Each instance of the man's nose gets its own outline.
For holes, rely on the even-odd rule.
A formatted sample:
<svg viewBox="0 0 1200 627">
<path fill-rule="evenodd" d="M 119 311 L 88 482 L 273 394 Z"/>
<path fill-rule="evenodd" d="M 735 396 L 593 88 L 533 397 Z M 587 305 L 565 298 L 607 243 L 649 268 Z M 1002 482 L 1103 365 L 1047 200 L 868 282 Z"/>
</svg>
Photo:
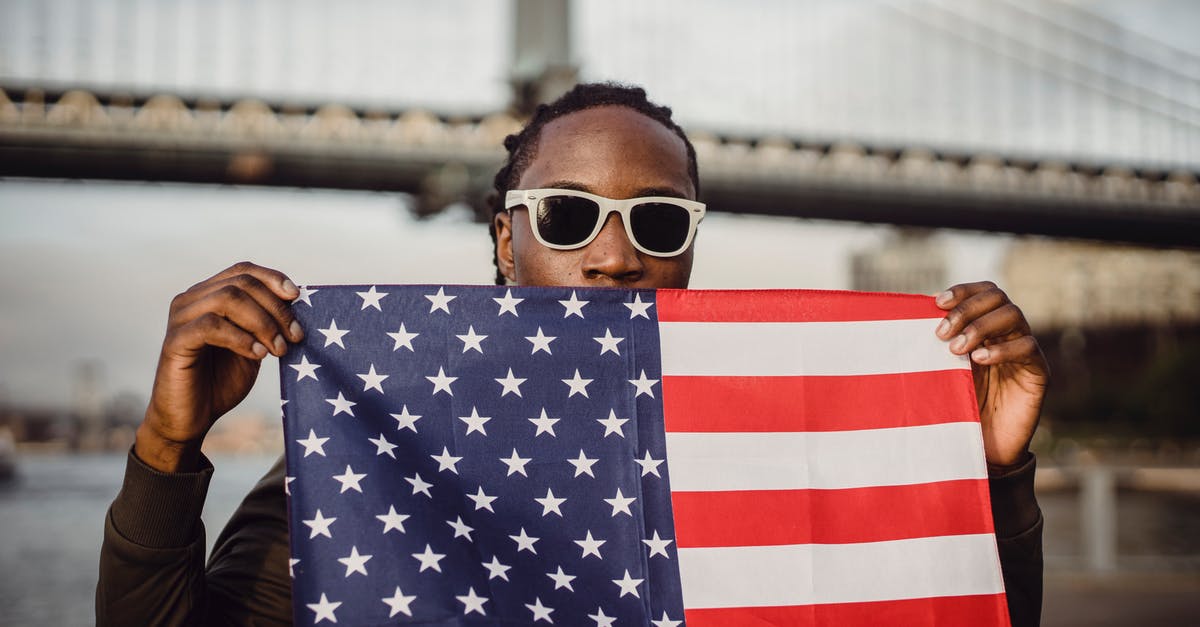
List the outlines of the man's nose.
<svg viewBox="0 0 1200 627">
<path fill-rule="evenodd" d="M 643 277 L 645 269 L 637 251 L 629 240 L 619 214 L 611 213 L 607 218 L 599 234 L 585 249 L 582 270 L 586 278 L 590 281 L 610 282 L 616 284 L 634 283 Z"/>
</svg>

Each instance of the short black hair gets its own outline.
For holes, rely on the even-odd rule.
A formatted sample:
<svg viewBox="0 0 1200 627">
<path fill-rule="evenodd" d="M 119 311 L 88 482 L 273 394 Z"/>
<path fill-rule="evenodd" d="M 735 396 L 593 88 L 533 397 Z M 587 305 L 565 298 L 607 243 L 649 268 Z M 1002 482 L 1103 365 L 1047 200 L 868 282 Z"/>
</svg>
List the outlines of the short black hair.
<svg viewBox="0 0 1200 627">
<path fill-rule="evenodd" d="M 686 148 L 689 176 L 697 195 L 700 189 L 695 149 L 685 133 L 672 119 L 672 110 L 668 107 L 655 104 L 649 101 L 643 88 L 611 82 L 578 84 L 553 102 L 538 105 L 529 121 L 521 131 L 507 136 L 503 142 L 508 154 L 507 161 L 494 177 L 494 189 L 488 200 L 494 216 L 504 211 L 505 194 L 515 186 L 536 155 L 541 129 L 551 121 L 568 114 L 602 106 L 623 106 L 638 112 L 658 122 L 681 138 Z M 488 224 L 493 243 L 493 262 L 497 266 L 495 280 L 497 285 L 505 285 L 505 278 L 498 267 L 497 237 L 494 219 Z"/>
</svg>

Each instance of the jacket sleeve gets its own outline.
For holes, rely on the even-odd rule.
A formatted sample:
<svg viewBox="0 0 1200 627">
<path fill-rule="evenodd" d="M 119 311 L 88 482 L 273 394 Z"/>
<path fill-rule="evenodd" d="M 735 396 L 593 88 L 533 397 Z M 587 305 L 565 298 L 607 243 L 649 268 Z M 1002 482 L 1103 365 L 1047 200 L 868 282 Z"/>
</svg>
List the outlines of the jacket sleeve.
<svg viewBox="0 0 1200 627">
<path fill-rule="evenodd" d="M 1034 479 L 1036 460 L 1031 453 L 1027 459 L 1011 467 L 989 469 L 990 495 L 999 555 L 1011 621 L 1014 627 L 1036 626 L 1040 624 L 1043 589 L 1043 563 L 1042 542 L 1043 518 L 1034 493 Z"/>
</svg>

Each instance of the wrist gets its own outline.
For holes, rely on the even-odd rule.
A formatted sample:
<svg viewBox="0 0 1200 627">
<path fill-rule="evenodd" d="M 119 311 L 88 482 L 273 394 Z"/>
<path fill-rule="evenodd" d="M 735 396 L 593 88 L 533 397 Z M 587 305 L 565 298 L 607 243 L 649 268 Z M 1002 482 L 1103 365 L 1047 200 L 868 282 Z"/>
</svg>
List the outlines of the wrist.
<svg viewBox="0 0 1200 627">
<path fill-rule="evenodd" d="M 133 450 L 136 457 L 148 466 L 160 472 L 166 473 L 195 472 L 200 466 L 200 453 L 202 438 L 180 441 L 165 436 L 156 428 L 152 411 L 148 410 L 144 420 L 137 430 Z"/>
</svg>

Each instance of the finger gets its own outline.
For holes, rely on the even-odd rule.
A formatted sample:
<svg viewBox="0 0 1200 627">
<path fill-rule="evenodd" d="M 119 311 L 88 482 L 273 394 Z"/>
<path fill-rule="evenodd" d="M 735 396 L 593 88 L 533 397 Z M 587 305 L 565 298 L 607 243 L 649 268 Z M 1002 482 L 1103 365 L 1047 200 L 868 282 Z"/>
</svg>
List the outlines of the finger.
<svg viewBox="0 0 1200 627">
<path fill-rule="evenodd" d="M 964 354 L 973 350 L 988 340 L 1003 339 L 1022 327 L 1024 320 L 1021 311 L 1013 304 L 1007 303 L 976 318 L 964 327 L 961 333 L 953 338 L 949 344 L 950 350 L 957 354 Z"/>
<path fill-rule="evenodd" d="M 955 285 L 940 293 L 935 296 L 935 302 L 937 306 L 943 309 L 949 309 L 955 306 L 967 298 L 979 293 L 993 289 L 998 289 L 995 283 L 988 281 L 982 281 Z"/>
<path fill-rule="evenodd" d="M 993 284 L 992 287 L 974 293 L 957 302 L 939 325 L 936 332 L 941 339 L 948 339 L 960 333 L 965 326 L 986 313 L 996 309 L 1009 302 L 1007 295 Z"/>
<path fill-rule="evenodd" d="M 193 286 L 187 291 L 203 293 L 207 291 L 206 287 L 211 284 L 220 282 L 231 277 L 242 274 L 247 274 L 256 278 L 269 288 L 278 297 L 287 301 L 295 300 L 300 294 L 298 287 L 283 273 L 273 269 L 260 266 L 248 261 L 242 261 Z"/>
<path fill-rule="evenodd" d="M 248 292 L 233 284 L 227 284 L 218 288 L 205 297 L 177 312 L 172 317 L 172 326 L 179 326 L 187 324 L 193 320 L 210 313 L 220 316 L 252 335 L 275 355 L 282 356 L 287 350 L 287 343 L 283 335 L 284 331 L 277 320 L 252 297 Z"/>
<path fill-rule="evenodd" d="M 237 274 L 217 282 L 208 283 L 201 287 L 194 288 L 194 292 L 190 290 L 185 301 L 190 305 L 219 292 L 229 286 L 234 286 L 246 293 L 274 318 L 280 329 L 285 330 L 284 336 L 295 343 L 303 339 L 303 330 L 294 315 L 289 302 L 282 299 L 258 278 L 250 274 Z"/>
<path fill-rule="evenodd" d="M 1004 363 L 1028 364 L 1037 365 L 1040 370 L 1044 370 L 1042 353 L 1035 337 L 1031 335 L 1022 335 L 1014 339 L 979 347 L 973 350 L 970 356 L 972 361 L 981 365 L 994 365 Z"/>
<path fill-rule="evenodd" d="M 258 361 L 266 357 L 268 350 L 256 337 L 216 313 L 206 312 L 170 332 L 167 337 L 163 349 L 165 353 L 192 354 L 209 345 L 224 348 L 246 358 Z"/>
</svg>

